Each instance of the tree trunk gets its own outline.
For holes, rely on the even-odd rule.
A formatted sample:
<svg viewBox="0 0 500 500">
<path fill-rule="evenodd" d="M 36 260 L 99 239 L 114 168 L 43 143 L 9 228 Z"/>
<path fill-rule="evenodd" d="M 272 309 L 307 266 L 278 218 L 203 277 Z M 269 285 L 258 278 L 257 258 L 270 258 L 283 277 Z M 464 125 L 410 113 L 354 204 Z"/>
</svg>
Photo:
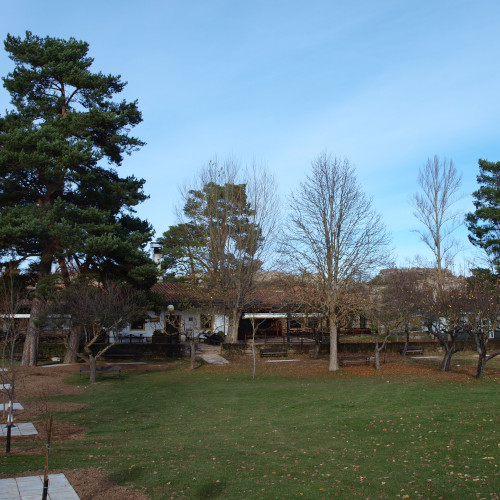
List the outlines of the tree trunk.
<svg viewBox="0 0 500 500">
<path fill-rule="evenodd" d="M 474 334 L 474 338 L 477 349 L 479 356 L 476 375 L 476 378 L 479 379 L 483 378 L 485 373 L 487 359 L 488 359 L 487 355 L 486 344 L 480 333 Z"/>
<path fill-rule="evenodd" d="M 44 302 L 42 298 L 36 295 L 32 300 L 30 313 L 30 317 L 24 343 L 21 362 L 21 366 L 36 366 L 38 355 L 38 348 L 40 333 L 39 319 L 40 319 L 44 306 Z M 52 256 L 48 253 L 44 252 L 38 265 L 38 284 L 51 273 Z"/>
<path fill-rule="evenodd" d="M 329 316 L 329 324 L 330 346 L 329 371 L 336 371 L 339 369 L 338 364 L 338 348 L 337 344 L 338 340 L 337 319 L 335 314 Z"/>
<path fill-rule="evenodd" d="M 405 342 L 402 354 L 404 358 L 406 355 L 409 343 L 409 329 L 407 324 L 405 327 Z"/>
<path fill-rule="evenodd" d="M 230 343 L 238 343 L 238 334 L 239 324 L 241 313 L 238 307 L 231 310 L 230 315 L 228 328 L 229 332 L 228 331 Z"/>
<path fill-rule="evenodd" d="M 89 382 L 91 383 L 95 383 L 96 381 L 96 359 L 94 355 L 90 353 L 88 354 L 89 358 Z"/>
<path fill-rule="evenodd" d="M 37 323 L 42 312 L 43 306 L 43 300 L 36 296 L 32 301 L 29 321 L 24 342 L 23 351 L 21 362 L 21 366 L 36 366 L 38 355 L 38 348 L 40 332 L 40 329 Z"/>
<path fill-rule="evenodd" d="M 481 379 L 484 377 L 485 373 L 487 358 L 486 354 L 480 354 L 479 357 L 478 361 L 476 377 L 477 379 Z"/>
<path fill-rule="evenodd" d="M 79 349 L 82 334 L 80 326 L 76 326 L 71 329 L 68 339 L 66 350 L 63 361 L 65 363 L 75 363 L 77 360 L 77 356 Z"/>
<path fill-rule="evenodd" d="M 190 370 L 194 370 L 195 368 L 196 347 L 194 336 L 193 336 L 189 338 L 190 352 Z"/>
<path fill-rule="evenodd" d="M 320 350 L 321 346 L 321 340 L 320 336 L 317 332 L 315 328 L 313 331 L 314 341 L 315 339 L 314 348 L 314 359 L 319 359 Z"/>
<path fill-rule="evenodd" d="M 441 371 L 445 372 L 450 371 L 451 363 L 451 359 L 454 353 L 455 352 L 453 347 L 449 347 L 449 346 L 445 344 L 446 353 L 445 354 L 441 365 L 440 370 Z"/>
<path fill-rule="evenodd" d="M 376 370 L 380 370 L 381 369 L 380 364 L 380 353 L 379 348 L 378 333 L 375 338 L 375 366 Z"/>
<path fill-rule="evenodd" d="M 319 359 L 320 349 L 321 346 L 319 341 L 318 339 L 315 343 L 314 348 L 314 358 L 315 360 Z"/>
<path fill-rule="evenodd" d="M 465 341 L 461 346 L 457 346 L 457 332 L 452 332 L 454 333 L 448 335 L 448 339 L 446 342 L 442 342 L 442 345 L 446 348 L 446 353 L 443 359 L 441 366 L 441 371 L 450 371 L 451 366 L 451 362 L 452 356 L 456 353 L 464 350 L 465 346 Z"/>
<path fill-rule="evenodd" d="M 253 325 L 252 340 L 252 345 L 253 365 L 253 379 L 255 379 L 256 369 L 256 361 L 255 342 L 255 333 L 256 329 Z"/>
</svg>

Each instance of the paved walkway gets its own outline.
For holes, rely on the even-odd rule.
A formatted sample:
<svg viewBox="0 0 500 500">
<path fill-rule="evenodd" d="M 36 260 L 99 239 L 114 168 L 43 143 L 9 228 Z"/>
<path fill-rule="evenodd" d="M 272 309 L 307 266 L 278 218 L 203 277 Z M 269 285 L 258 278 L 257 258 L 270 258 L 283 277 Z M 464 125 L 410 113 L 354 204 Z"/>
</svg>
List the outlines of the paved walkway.
<svg viewBox="0 0 500 500">
<path fill-rule="evenodd" d="M 269 363 L 283 363 L 294 362 L 298 362 L 301 360 L 299 359 L 281 359 L 279 360 L 267 360 L 264 362 Z"/>
<path fill-rule="evenodd" d="M 38 432 L 32 423 L 14 423 L 11 428 L 11 436 L 21 436 L 34 435 L 38 434 Z M 0 437 L 4 437 L 7 436 L 7 425 L 3 423 L 0 427 Z M 2 500 L 2 498 L 0 495 L 0 500 Z"/>
<path fill-rule="evenodd" d="M 62 366 L 71 366 L 71 364 L 66 363 L 53 363 L 55 364 L 42 365 L 41 368 L 61 367 Z"/>
<path fill-rule="evenodd" d="M 202 360 L 210 364 L 220 365 L 229 363 L 230 362 L 220 355 L 215 353 L 202 353 L 198 355 Z"/>
<path fill-rule="evenodd" d="M 200 358 L 207 363 L 211 364 L 220 365 L 229 363 L 229 361 L 219 354 L 220 350 L 220 347 L 201 343 L 198 343 L 196 347 L 196 355 Z"/>
<path fill-rule="evenodd" d="M 30 476 L 26 477 L 0 479 L 0 500 L 33 500 L 42 498 L 43 488 L 43 476 Z M 64 474 L 49 474 L 49 483 L 48 498 L 51 500 L 79 500 L 78 496 L 67 479 Z"/>
<path fill-rule="evenodd" d="M 19 403 L 13 403 L 12 408 L 13 411 L 19 410 L 23 410 L 24 409 L 22 405 Z M 8 403 L 4 404 L 3 402 L 1 405 L 0 403 L 0 411 L 7 411 L 8 407 Z"/>
</svg>

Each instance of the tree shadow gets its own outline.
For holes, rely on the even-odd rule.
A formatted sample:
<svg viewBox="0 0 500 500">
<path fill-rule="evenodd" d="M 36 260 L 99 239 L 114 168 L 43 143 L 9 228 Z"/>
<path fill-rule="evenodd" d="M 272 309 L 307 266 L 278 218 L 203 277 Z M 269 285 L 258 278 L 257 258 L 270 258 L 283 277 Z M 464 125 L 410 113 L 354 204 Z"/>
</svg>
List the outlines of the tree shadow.
<svg viewBox="0 0 500 500">
<path fill-rule="evenodd" d="M 226 486 L 226 482 L 212 481 L 213 482 L 206 483 L 202 485 L 197 489 L 196 494 L 196 498 L 205 499 L 212 498 L 216 498 L 223 494 Z"/>
</svg>

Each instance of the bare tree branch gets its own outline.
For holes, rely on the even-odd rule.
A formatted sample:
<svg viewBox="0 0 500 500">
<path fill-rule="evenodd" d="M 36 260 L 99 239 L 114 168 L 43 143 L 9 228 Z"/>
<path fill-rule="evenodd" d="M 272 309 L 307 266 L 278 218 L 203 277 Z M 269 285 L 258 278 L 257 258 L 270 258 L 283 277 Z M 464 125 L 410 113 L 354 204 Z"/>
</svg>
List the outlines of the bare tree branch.
<svg viewBox="0 0 500 500">
<path fill-rule="evenodd" d="M 435 155 L 433 161 L 429 158 L 424 166 L 419 169 L 418 182 L 421 191 L 412 196 L 412 203 L 414 210 L 414 215 L 425 228 L 415 230 L 425 244 L 433 253 L 438 271 L 439 277 L 443 268 L 449 267 L 453 260 L 455 254 L 454 249 L 456 245 L 451 236 L 459 224 L 458 220 L 462 214 L 452 208 L 459 199 L 458 192 L 460 188 L 462 177 L 457 171 L 452 161 L 447 162 L 446 158 L 441 161 Z"/>
<path fill-rule="evenodd" d="M 317 300 L 316 307 L 328 318 L 330 338 L 330 370 L 338 370 L 337 351 L 337 327 L 340 320 L 352 309 L 353 303 L 349 296 L 354 286 L 367 279 L 381 266 L 387 263 L 389 238 L 380 215 L 373 210 L 371 200 L 362 191 L 358 183 L 354 168 L 348 160 L 337 158 L 323 152 L 312 164 L 312 170 L 296 194 L 290 197 L 291 216 L 283 239 L 282 250 L 287 265 L 293 272 L 307 277 L 308 284 Z"/>
</svg>

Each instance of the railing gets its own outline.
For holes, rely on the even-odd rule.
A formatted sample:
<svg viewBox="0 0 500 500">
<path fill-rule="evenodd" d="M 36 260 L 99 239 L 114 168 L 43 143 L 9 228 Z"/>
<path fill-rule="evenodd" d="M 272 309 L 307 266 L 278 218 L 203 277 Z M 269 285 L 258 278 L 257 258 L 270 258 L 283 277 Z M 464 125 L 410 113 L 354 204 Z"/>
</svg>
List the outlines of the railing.
<svg viewBox="0 0 500 500">
<path fill-rule="evenodd" d="M 146 337 L 142 334 L 138 335 L 131 334 L 125 335 L 119 334 L 117 337 L 118 343 L 143 343 L 146 341 Z"/>
<path fill-rule="evenodd" d="M 274 345 L 278 344 L 313 345 L 315 342 L 313 335 L 308 335 L 308 332 L 294 332 L 287 336 L 286 334 L 278 336 L 274 334 L 269 334 L 265 331 L 259 332 L 255 335 L 255 344 L 274 344 Z M 248 335 L 244 335 L 243 343 L 247 343 L 252 340 L 252 335 Z"/>
</svg>

